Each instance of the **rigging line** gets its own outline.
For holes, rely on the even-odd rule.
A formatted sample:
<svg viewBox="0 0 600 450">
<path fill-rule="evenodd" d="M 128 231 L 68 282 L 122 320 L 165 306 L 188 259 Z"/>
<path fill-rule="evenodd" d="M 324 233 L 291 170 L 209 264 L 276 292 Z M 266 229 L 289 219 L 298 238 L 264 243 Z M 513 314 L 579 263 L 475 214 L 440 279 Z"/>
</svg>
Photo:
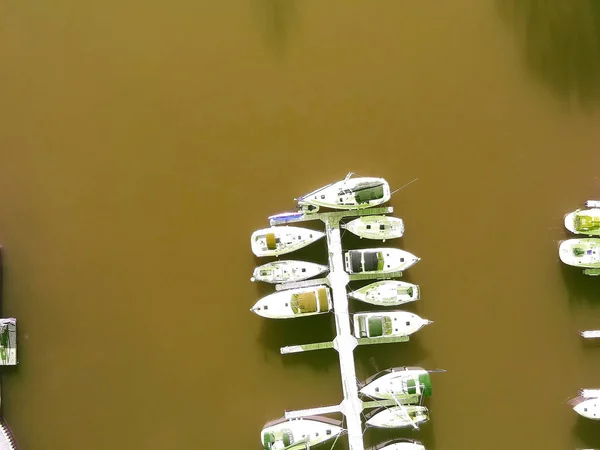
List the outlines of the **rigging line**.
<svg viewBox="0 0 600 450">
<path fill-rule="evenodd" d="M 414 182 L 418 180 L 418 178 L 416 178 L 411 181 L 407 183 L 401 187 L 397 189 L 390 194 L 390 197 L 400 190 L 406 187 Z"/>
</svg>

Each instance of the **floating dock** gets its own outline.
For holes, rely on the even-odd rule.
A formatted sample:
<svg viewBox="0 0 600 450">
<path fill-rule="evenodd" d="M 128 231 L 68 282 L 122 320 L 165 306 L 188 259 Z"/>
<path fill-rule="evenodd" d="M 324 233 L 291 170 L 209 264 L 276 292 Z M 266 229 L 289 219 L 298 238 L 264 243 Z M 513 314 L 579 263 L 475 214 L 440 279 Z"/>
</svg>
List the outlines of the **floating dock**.
<svg viewBox="0 0 600 450">
<path fill-rule="evenodd" d="M 396 402 L 392 400 L 385 400 L 364 402 L 359 398 L 353 350 L 359 345 L 365 345 L 400 342 L 405 342 L 409 340 L 408 336 L 385 338 L 365 338 L 357 339 L 351 332 L 351 324 L 346 286 L 350 281 L 370 279 L 378 280 L 402 277 L 402 272 L 393 272 L 385 274 L 351 274 L 345 273 L 341 241 L 340 220 L 347 217 L 352 217 L 387 214 L 393 213 L 393 207 L 379 207 L 368 209 L 319 213 L 293 213 L 270 217 L 270 226 L 315 220 L 324 221 L 328 247 L 329 273 L 327 277 L 299 282 L 277 285 L 275 290 L 281 290 L 323 284 L 330 286 L 332 293 L 336 332 L 334 341 L 281 347 L 281 353 L 286 354 L 334 348 L 338 352 L 344 400 L 338 405 L 334 405 L 286 412 L 284 416 L 288 419 L 331 413 L 341 413 L 345 416 L 350 450 L 364 450 L 363 431 L 361 416 L 362 411 L 367 408 L 377 408 L 383 406 L 396 406 Z"/>
</svg>

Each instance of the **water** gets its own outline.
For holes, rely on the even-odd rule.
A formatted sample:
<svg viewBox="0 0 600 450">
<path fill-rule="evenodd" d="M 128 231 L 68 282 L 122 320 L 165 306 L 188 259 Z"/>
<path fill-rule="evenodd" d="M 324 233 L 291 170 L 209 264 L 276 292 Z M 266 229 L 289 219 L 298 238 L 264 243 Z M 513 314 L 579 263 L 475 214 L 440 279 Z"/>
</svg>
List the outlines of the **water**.
<svg viewBox="0 0 600 450">
<path fill-rule="evenodd" d="M 415 435 L 431 450 L 527 448 L 562 449 L 600 446 L 598 424 L 578 418 L 563 402 L 583 387 L 599 387 L 600 349 L 582 343 L 577 331 L 599 327 L 598 282 L 560 265 L 557 244 L 568 235 L 562 227 L 563 214 L 600 195 L 598 9 L 592 1 L 571 1 L 567 7 L 540 1 L 379 2 L 266 0 L 215 2 L 77 2 L 61 0 L 49 7 L 29 2 L 4 2 L 0 8 L 0 240 L 5 248 L 5 314 L 19 319 L 20 368 L 3 376 L 3 413 L 24 450 L 258 448 L 261 425 L 291 409 L 338 403 L 342 396 L 335 351 L 281 356 L 278 347 L 328 339 L 333 332 L 331 316 L 282 323 L 260 319 L 247 309 L 271 288 L 250 283 L 252 268 L 259 263 L 250 252 L 250 232 L 267 225 L 266 216 L 294 208 L 292 198 L 345 176 L 348 171 L 387 178 L 394 190 L 418 176 L 419 180 L 393 196 L 392 204 L 406 225 L 406 235 L 394 244 L 423 258 L 404 278 L 422 286 L 422 300 L 405 308 L 434 321 L 408 343 L 357 349 L 357 373 L 363 378 L 389 366 L 408 365 L 448 369 L 433 376 L 433 395 L 427 402 L 432 419 L 420 432 L 386 433 L 368 429 L 364 439 L 371 444 L 393 435 Z M 317 244 L 300 255 L 324 259 L 324 244 Z M 344 246 L 365 245 L 345 234 Z"/>
</svg>

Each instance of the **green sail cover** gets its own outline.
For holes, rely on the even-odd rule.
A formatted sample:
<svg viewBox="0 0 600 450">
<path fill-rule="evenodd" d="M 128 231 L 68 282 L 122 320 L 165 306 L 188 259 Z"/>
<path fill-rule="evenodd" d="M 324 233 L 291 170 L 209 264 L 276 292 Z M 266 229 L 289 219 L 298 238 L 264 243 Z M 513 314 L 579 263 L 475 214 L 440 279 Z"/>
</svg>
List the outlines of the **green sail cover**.
<svg viewBox="0 0 600 450">
<path fill-rule="evenodd" d="M 384 194 L 384 190 L 383 185 L 373 187 L 359 190 L 355 192 L 355 199 L 357 203 L 365 203 L 371 200 L 375 200 L 383 198 Z"/>
<path fill-rule="evenodd" d="M 419 382 L 421 386 L 423 396 L 431 396 L 432 392 L 432 386 L 429 373 L 424 373 L 426 374 L 420 374 L 419 377 Z"/>
</svg>

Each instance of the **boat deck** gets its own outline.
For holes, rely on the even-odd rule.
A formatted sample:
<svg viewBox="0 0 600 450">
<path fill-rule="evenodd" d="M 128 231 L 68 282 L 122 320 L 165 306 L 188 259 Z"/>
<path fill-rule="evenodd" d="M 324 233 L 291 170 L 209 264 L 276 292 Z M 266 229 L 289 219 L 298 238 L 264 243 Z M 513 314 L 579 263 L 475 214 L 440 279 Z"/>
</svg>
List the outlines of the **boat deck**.
<svg viewBox="0 0 600 450">
<path fill-rule="evenodd" d="M 331 287 L 336 330 L 336 336 L 334 341 L 281 347 L 281 353 L 286 354 L 333 348 L 338 352 L 344 399 L 340 404 L 336 405 L 286 412 L 285 418 L 294 418 L 339 412 L 345 416 L 350 450 L 364 450 L 363 432 L 361 414 L 364 409 L 395 405 L 395 401 L 383 400 L 364 402 L 359 398 L 355 364 L 353 351 L 359 345 L 365 345 L 409 341 L 408 336 L 388 338 L 366 338 L 358 339 L 351 333 L 351 320 L 348 307 L 348 300 L 346 287 L 349 281 L 371 279 L 387 279 L 401 277 L 401 272 L 383 274 L 358 274 L 350 275 L 345 272 L 344 267 L 340 227 L 340 220 L 346 217 L 352 217 L 393 213 L 393 207 L 380 207 L 367 209 L 337 212 L 300 214 L 295 216 L 274 218 L 270 220 L 271 225 L 277 225 L 314 220 L 324 221 L 328 247 L 329 273 L 327 277 L 294 283 L 289 283 L 276 286 L 277 290 L 325 284 Z"/>
</svg>

